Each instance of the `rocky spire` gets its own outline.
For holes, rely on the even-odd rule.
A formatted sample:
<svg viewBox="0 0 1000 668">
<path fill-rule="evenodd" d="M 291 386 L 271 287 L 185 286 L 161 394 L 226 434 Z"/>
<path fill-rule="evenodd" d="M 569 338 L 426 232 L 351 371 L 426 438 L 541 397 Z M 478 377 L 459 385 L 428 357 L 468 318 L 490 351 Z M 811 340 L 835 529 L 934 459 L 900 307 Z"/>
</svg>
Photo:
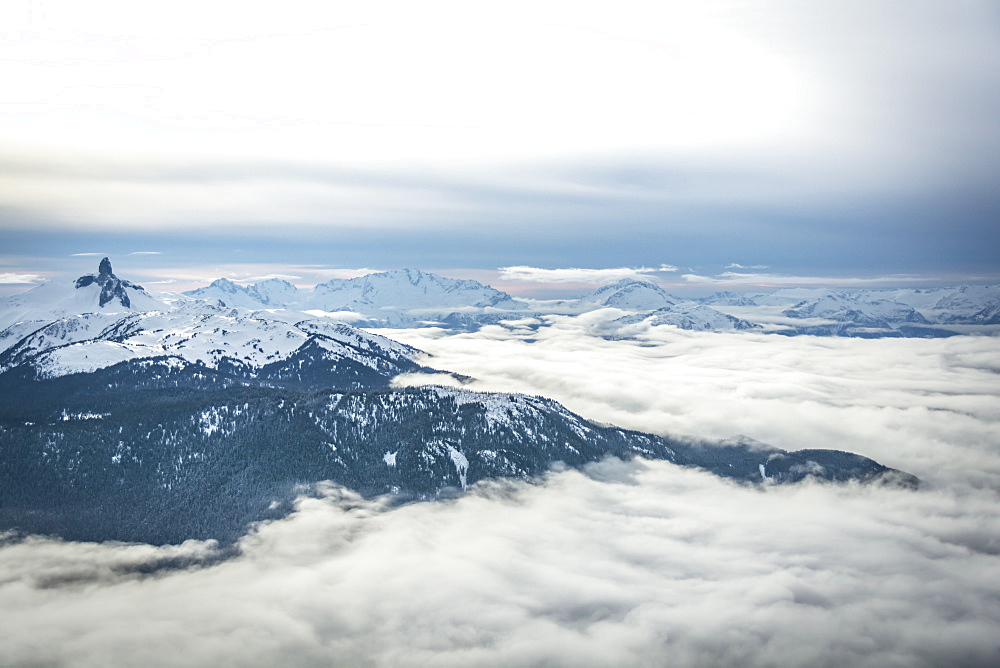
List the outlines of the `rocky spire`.
<svg viewBox="0 0 1000 668">
<path fill-rule="evenodd" d="M 131 308 L 131 301 L 127 293 L 127 288 L 142 290 L 141 286 L 123 280 L 114 275 L 109 258 L 105 257 L 100 263 L 98 273 L 79 277 L 74 285 L 78 289 L 94 284 L 101 286 L 101 291 L 99 304 L 102 308 L 107 304 L 115 301 L 127 308 Z"/>
</svg>

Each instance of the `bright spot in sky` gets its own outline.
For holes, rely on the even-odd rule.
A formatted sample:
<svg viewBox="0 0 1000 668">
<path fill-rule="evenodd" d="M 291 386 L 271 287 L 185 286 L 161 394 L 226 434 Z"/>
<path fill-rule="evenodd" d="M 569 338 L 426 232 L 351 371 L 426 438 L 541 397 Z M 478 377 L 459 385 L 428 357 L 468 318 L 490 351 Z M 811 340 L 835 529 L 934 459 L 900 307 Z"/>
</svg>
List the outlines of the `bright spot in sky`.
<svg viewBox="0 0 1000 668">
<path fill-rule="evenodd" d="M 432 160 L 476 160 L 618 150 L 699 149 L 754 143 L 794 134 L 809 85 L 790 59 L 709 9 L 686 3 L 628 3 L 614 6 L 556 3 L 491 7 L 471 3 L 283 4 L 280 13 L 268 3 L 175 3 L 158 11 L 124 2 L 51 2 L 22 8 L 21 31 L 0 45 L 7 83 L 1 110 L 8 140 L 63 149 L 70 147 L 116 152 L 149 151 L 285 156 L 339 161 Z"/>
</svg>

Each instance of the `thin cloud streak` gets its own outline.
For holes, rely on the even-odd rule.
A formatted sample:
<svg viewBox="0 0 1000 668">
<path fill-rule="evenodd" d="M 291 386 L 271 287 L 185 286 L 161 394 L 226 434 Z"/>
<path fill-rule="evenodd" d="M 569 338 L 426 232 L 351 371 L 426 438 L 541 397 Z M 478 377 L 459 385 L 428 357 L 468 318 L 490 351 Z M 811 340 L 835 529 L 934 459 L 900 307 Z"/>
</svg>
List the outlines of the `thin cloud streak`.
<svg viewBox="0 0 1000 668">
<path fill-rule="evenodd" d="M 628 267 L 599 269 L 575 268 L 546 269 L 527 266 L 514 266 L 502 267 L 498 269 L 502 281 L 537 283 L 562 283 L 605 284 L 628 278 L 650 281 L 654 273 L 676 271 L 676 267 L 661 264 L 660 268 L 639 267 L 633 268 Z"/>
<path fill-rule="evenodd" d="M 9 272 L 5 273 L 0 273 L 0 284 L 12 285 L 33 284 L 39 283 L 44 280 L 40 275 L 27 273 L 18 273 Z"/>
<path fill-rule="evenodd" d="M 804 276 L 757 273 L 725 272 L 714 276 L 708 276 L 696 274 L 684 274 L 680 277 L 687 282 L 696 284 L 751 285 L 766 287 L 797 286 L 856 286 L 877 285 L 896 286 L 924 282 L 940 282 L 941 278 L 934 278 L 910 275 L 899 275 L 866 277 Z"/>
</svg>

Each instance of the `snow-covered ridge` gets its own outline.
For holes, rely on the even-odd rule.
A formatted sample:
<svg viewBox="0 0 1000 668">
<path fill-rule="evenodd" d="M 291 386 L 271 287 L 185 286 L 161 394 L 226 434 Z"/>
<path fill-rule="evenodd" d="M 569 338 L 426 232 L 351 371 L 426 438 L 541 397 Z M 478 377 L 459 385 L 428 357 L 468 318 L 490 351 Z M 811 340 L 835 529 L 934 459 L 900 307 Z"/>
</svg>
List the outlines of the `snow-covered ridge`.
<svg viewBox="0 0 1000 668">
<path fill-rule="evenodd" d="M 201 299 L 217 299 L 226 305 L 250 308 L 278 308 L 304 311 L 347 312 L 360 314 L 369 320 L 366 324 L 377 326 L 411 326 L 426 322 L 438 322 L 461 317 L 490 316 L 501 317 L 510 311 L 519 312 L 527 308 L 525 303 L 513 299 L 510 295 L 475 281 L 449 278 L 413 269 L 400 269 L 348 279 L 336 279 L 322 283 L 310 289 L 301 289 L 277 278 L 243 287 L 225 279 L 218 279 L 209 286 L 186 292 L 185 296 Z"/>
<path fill-rule="evenodd" d="M 0 353 L 0 372 L 29 362 L 41 377 L 53 377 L 105 368 L 122 362 L 146 358 L 165 358 L 218 369 L 223 364 L 236 364 L 250 370 L 286 360 L 310 346 L 320 351 L 328 361 L 349 360 L 374 369 L 385 362 L 414 358 L 419 352 L 407 345 L 336 322 L 300 314 L 301 319 L 273 317 L 266 312 L 220 307 L 204 302 L 192 302 L 175 309 L 126 315 L 94 314 L 67 317 L 48 324 L 20 339 Z"/>
<path fill-rule="evenodd" d="M 315 314 L 286 310 L 252 310 L 222 306 L 217 302 L 188 300 L 172 305 L 150 298 L 140 287 L 115 277 L 108 259 L 102 260 L 98 274 L 81 277 L 71 286 L 48 284 L 6 300 L 4 315 L 8 321 L 27 313 L 29 319 L 13 322 L 0 332 L 0 373 L 27 364 L 42 378 L 94 371 L 128 361 L 154 359 L 170 368 L 194 363 L 214 370 L 224 365 L 250 371 L 306 355 L 298 365 L 319 359 L 332 366 L 343 360 L 381 372 L 418 355 L 419 351 L 394 341 Z"/>
<path fill-rule="evenodd" d="M 740 331 L 761 329 L 760 325 L 721 312 L 697 302 L 682 302 L 675 305 L 658 309 L 649 313 L 641 313 L 616 319 L 613 323 L 620 326 L 645 323 L 651 326 L 673 326 L 682 329 L 697 331 Z"/>
<path fill-rule="evenodd" d="M 152 297 L 136 285 L 115 276 L 106 258 L 96 274 L 84 276 L 69 285 L 48 284 L 0 301 L 0 352 L 13 349 L 12 356 L 97 339 L 113 344 L 94 351 L 97 358 L 73 362 L 81 369 L 97 368 L 113 359 L 120 361 L 155 354 L 150 338 L 138 339 L 126 330 L 132 325 L 150 331 L 145 315 L 139 325 L 128 317 L 157 311 L 172 320 L 188 318 L 193 308 L 207 319 L 219 318 L 198 308 L 241 309 L 258 314 L 255 326 L 262 329 L 261 336 L 241 340 L 222 323 L 218 328 L 202 327 L 185 340 L 186 360 L 200 353 L 203 363 L 235 353 L 244 364 L 257 365 L 282 358 L 288 347 L 271 341 L 275 331 L 293 326 L 288 343 L 305 335 L 326 336 L 316 328 L 337 321 L 368 327 L 409 327 L 434 326 L 467 329 L 518 321 L 527 326 L 542 326 L 545 315 L 577 315 L 602 309 L 616 309 L 625 313 L 608 319 L 603 334 L 634 335 L 649 327 L 670 327 L 698 331 L 752 331 L 790 335 L 855 336 L 945 336 L 968 332 L 993 332 L 1000 326 L 1000 286 L 967 286 L 927 289 L 845 289 L 789 288 L 754 294 L 717 293 L 701 299 L 683 299 L 646 280 L 624 279 L 577 298 L 547 303 L 523 301 L 475 281 L 449 278 L 413 269 L 399 269 L 348 279 L 335 279 L 306 290 L 278 278 L 242 286 L 222 277 L 206 287 L 184 293 L 179 301 L 169 304 Z M 162 327 L 161 353 L 166 354 L 192 326 Z M 66 350 L 53 356 L 53 369 L 65 363 Z M 207 343 L 217 337 L 219 346 Z"/>
</svg>

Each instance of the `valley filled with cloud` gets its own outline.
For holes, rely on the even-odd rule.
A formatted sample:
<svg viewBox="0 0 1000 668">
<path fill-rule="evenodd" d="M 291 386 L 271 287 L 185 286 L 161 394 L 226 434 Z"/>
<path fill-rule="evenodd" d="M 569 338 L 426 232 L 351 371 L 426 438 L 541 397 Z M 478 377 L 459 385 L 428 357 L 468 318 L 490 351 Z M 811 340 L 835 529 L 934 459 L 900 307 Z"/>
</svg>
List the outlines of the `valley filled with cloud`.
<svg viewBox="0 0 1000 668">
<path fill-rule="evenodd" d="M 585 417 L 652 432 L 721 438 L 741 434 L 789 449 L 824 446 L 857 452 L 922 477 L 920 489 L 811 483 L 788 486 L 745 486 L 664 462 L 607 460 L 579 471 L 556 468 L 539 481 L 483 481 L 455 500 L 397 506 L 385 500 L 366 500 L 335 485 L 300 501 L 293 516 L 257 527 L 232 552 L 195 540 L 178 546 L 70 543 L 45 538 L 12 541 L 0 550 L 0 606 L 15 611 L 0 630 L 0 663 L 7 665 L 327 665 L 332 662 L 365 665 L 590 665 L 663 663 L 682 665 L 994 665 L 998 651 L 1000 538 L 1000 452 L 996 438 L 1000 414 L 1000 358 L 995 337 L 869 340 L 687 332 L 657 327 L 626 341 L 594 336 L 600 312 L 576 318 L 551 316 L 542 328 L 486 327 L 476 333 L 455 334 L 431 329 L 396 331 L 391 335 L 429 351 L 436 366 L 472 376 L 474 389 L 508 390 L 549 395 Z M 442 377 L 409 376 L 410 385 Z"/>
</svg>

